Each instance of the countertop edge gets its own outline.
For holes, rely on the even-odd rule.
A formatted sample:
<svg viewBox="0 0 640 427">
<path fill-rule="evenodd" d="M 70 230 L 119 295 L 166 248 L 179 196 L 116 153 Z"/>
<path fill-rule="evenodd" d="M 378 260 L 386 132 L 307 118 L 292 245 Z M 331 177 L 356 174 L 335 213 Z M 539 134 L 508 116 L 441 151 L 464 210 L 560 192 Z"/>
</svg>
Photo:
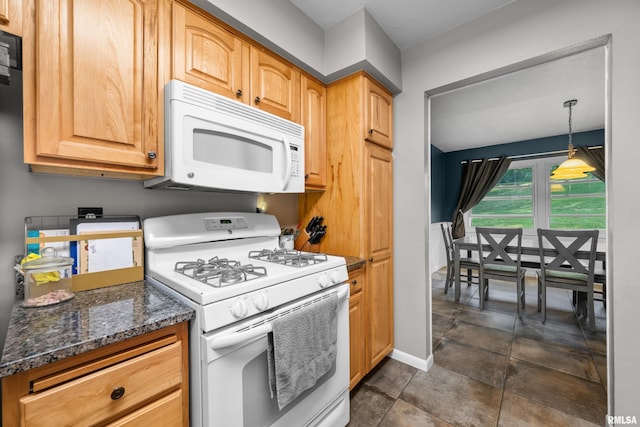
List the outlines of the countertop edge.
<svg viewBox="0 0 640 427">
<path fill-rule="evenodd" d="M 162 314 L 156 318 L 131 327 L 80 341 L 67 345 L 61 345 L 51 349 L 43 350 L 35 354 L 20 358 L 13 357 L 12 360 L 5 361 L 9 338 L 7 340 L 0 365 L 0 379 L 21 372 L 46 365 L 60 360 L 116 343 L 170 326 L 191 320 L 195 314 L 194 310 L 156 287 L 149 284 L 142 284 L 142 286 L 152 288 L 163 295 L 172 306 L 172 313 L 166 315 Z M 11 335 L 11 329 L 16 321 L 15 320 L 17 302 L 12 311 L 7 338 Z M 107 291 L 105 287 L 103 292 L 118 291 L 115 288 Z M 132 286 L 136 283 L 117 286 Z"/>
<path fill-rule="evenodd" d="M 342 256 L 345 258 L 347 269 L 350 272 L 361 268 L 366 264 L 366 260 L 362 258 L 351 256 Z"/>
</svg>

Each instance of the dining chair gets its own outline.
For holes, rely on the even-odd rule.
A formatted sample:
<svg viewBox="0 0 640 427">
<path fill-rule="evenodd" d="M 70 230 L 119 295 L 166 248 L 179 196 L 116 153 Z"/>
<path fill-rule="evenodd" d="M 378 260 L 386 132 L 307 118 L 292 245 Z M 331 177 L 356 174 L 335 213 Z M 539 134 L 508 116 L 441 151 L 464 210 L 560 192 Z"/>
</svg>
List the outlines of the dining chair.
<svg viewBox="0 0 640 427">
<path fill-rule="evenodd" d="M 546 322 L 546 296 L 548 287 L 552 287 L 571 290 L 575 292 L 586 294 L 586 308 L 590 330 L 595 332 L 594 285 L 594 276 L 598 230 L 570 230 L 538 229 L 538 236 L 540 252 L 540 270 L 538 274 L 538 310 L 542 312 L 542 323 Z M 588 259 L 580 261 L 575 254 L 579 251 L 588 251 Z M 545 249 L 553 249 L 558 253 L 551 256 L 545 256 Z M 580 310 L 580 298 L 577 298 L 578 310 Z"/>
<path fill-rule="evenodd" d="M 442 223 L 440 224 L 444 242 L 446 254 L 447 270 L 444 292 L 446 294 L 453 283 L 455 279 L 455 258 L 452 233 L 450 223 Z M 469 286 L 473 283 L 473 279 L 478 277 L 473 275 L 473 271 L 479 271 L 479 263 L 477 259 L 466 257 L 460 257 L 460 270 L 466 269 L 466 276 L 460 275 L 461 282 L 466 282 Z"/>
<path fill-rule="evenodd" d="M 525 305 L 525 277 L 526 269 L 521 267 L 522 238 L 522 228 L 508 228 L 476 227 L 478 250 L 480 257 L 479 280 L 479 289 L 480 309 L 484 309 L 484 301 L 488 299 L 489 287 L 489 279 L 514 282 L 516 286 L 516 304 L 518 317 L 522 318 L 522 309 Z"/>
</svg>

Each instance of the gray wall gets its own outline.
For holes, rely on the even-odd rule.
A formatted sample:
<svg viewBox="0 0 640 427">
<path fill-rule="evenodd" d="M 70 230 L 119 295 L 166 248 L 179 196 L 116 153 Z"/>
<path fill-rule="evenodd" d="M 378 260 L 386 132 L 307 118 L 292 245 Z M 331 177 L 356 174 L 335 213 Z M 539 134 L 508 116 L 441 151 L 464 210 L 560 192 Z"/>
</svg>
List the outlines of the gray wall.
<svg viewBox="0 0 640 427">
<path fill-rule="evenodd" d="M 357 70 L 364 69 L 395 93 L 402 88 L 399 50 L 365 9 L 361 9 L 325 31 L 288 1 L 278 0 L 191 0 L 195 4 L 221 19 L 294 63 L 327 83 L 349 74 Z"/>
<path fill-rule="evenodd" d="M 402 52 L 403 90 L 394 100 L 395 134 L 394 162 L 401 167 L 394 167 L 395 253 L 396 348 L 424 359 L 431 356 L 431 313 L 428 269 L 420 268 L 429 257 L 429 228 L 425 225 L 425 238 L 416 237 L 416 231 L 429 217 L 429 158 L 425 92 L 450 84 L 611 34 L 610 68 L 609 73 L 611 88 L 606 126 L 608 218 L 607 238 L 609 286 L 608 329 L 610 415 L 638 415 L 640 374 L 637 363 L 640 346 L 636 327 L 640 288 L 637 284 L 637 243 L 640 239 L 640 231 L 637 226 L 640 215 L 640 205 L 636 197 L 629 197 L 629 184 L 637 180 L 635 163 L 640 151 L 637 141 L 637 98 L 640 91 L 640 52 L 637 47 L 640 34 L 637 18 L 640 14 L 640 2 L 629 0 L 602 1 L 598 0 L 539 0 L 533 1 L 519 0 L 485 16 Z"/>
</svg>

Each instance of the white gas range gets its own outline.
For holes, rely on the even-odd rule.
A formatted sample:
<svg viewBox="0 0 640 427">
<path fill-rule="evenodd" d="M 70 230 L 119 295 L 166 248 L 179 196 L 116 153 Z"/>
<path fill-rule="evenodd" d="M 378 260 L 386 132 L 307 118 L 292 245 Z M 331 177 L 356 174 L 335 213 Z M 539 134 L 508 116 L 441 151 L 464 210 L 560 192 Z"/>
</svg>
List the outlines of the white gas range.
<svg viewBox="0 0 640 427">
<path fill-rule="evenodd" d="M 349 400 L 348 392 L 349 372 L 348 299 L 347 272 L 344 257 L 279 249 L 280 227 L 275 217 L 266 214 L 225 212 L 188 214 L 145 219 L 143 224 L 146 250 L 146 280 L 163 288 L 195 309 L 196 315 L 190 326 L 190 354 L 191 424 L 195 426 L 310 425 L 343 426 L 348 422 Z M 334 369 L 288 406 L 280 410 L 268 394 L 266 353 L 270 319 L 283 316 L 321 300 L 329 295 L 339 295 L 337 357 Z"/>
</svg>

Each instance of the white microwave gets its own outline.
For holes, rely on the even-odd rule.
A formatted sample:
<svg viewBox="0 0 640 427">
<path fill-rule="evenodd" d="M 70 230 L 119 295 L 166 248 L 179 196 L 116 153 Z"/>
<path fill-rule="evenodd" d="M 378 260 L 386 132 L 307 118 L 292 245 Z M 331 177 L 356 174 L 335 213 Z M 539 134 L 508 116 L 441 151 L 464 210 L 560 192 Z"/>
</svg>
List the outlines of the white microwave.
<svg viewBox="0 0 640 427">
<path fill-rule="evenodd" d="M 256 193 L 304 193 L 304 127 L 300 125 L 253 107 L 177 80 L 172 80 L 165 86 L 165 175 L 144 181 L 145 188 L 247 192 Z"/>
</svg>

